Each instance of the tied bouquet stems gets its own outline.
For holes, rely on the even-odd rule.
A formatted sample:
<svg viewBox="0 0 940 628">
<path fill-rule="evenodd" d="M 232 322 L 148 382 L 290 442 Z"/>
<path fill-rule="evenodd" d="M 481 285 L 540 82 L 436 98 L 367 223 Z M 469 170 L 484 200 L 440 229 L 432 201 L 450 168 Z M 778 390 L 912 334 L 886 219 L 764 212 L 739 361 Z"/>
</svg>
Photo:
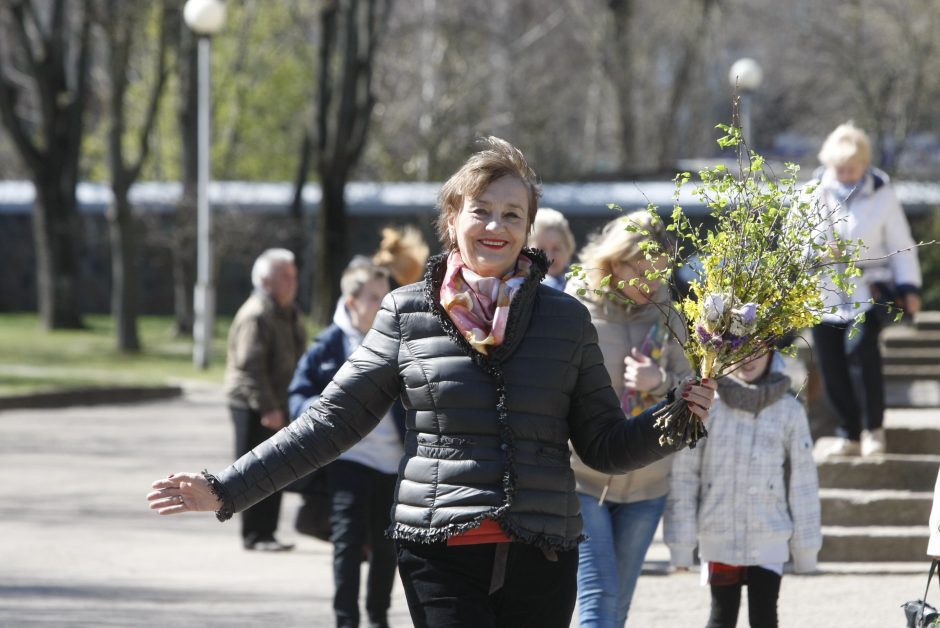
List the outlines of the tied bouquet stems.
<svg viewBox="0 0 940 628">
<path fill-rule="evenodd" d="M 791 332 L 819 323 L 823 313 L 822 280 L 850 295 L 852 278 L 860 274 L 853 261 L 861 242 L 843 240 L 831 235 L 832 216 L 815 203 L 812 186 L 802 188 L 797 184 L 798 165 L 787 163 L 783 177 L 775 177 L 761 156 L 747 149 L 737 126 L 717 125 L 726 134 L 717 141 L 722 148 L 735 151 L 737 168 L 720 165 L 700 171 L 694 183 L 690 172 L 677 173 L 674 209 L 665 221 L 656 206 L 648 205 L 649 219 L 644 225 L 630 223 L 624 227 L 645 236 L 639 248 L 653 267 L 644 274 L 647 281 L 657 280 L 670 284 L 675 294 L 686 294 L 679 302 L 657 307 L 673 309 L 662 312 L 666 321 L 680 321 L 670 331 L 680 344 L 699 379 L 723 377 L 751 358 L 766 352 Z M 701 419 L 692 413 L 684 399 L 679 398 L 658 410 L 655 421 L 661 432 L 660 443 L 692 447 L 708 433 Z M 701 225 L 691 222 L 677 201 L 685 187 L 710 210 Z M 691 277 L 685 290 L 680 289 L 677 278 L 681 274 Z M 634 278 L 629 283 L 643 287 L 644 278 Z M 602 293 L 613 297 L 613 290 Z"/>
</svg>

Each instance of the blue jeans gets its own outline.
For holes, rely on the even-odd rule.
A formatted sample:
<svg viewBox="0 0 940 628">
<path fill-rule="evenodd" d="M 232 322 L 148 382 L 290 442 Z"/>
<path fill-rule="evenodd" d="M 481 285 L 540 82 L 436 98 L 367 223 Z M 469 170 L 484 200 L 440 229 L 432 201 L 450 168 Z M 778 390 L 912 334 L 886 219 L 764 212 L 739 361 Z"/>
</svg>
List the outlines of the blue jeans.
<svg viewBox="0 0 940 628">
<path fill-rule="evenodd" d="M 587 540 L 580 545 L 578 581 L 579 627 L 584 628 L 621 628 L 625 625 L 631 601 L 647 550 L 652 541 L 665 505 L 665 496 L 652 499 L 622 504 L 609 502 L 599 505 L 597 498 L 579 493 Z"/>
</svg>

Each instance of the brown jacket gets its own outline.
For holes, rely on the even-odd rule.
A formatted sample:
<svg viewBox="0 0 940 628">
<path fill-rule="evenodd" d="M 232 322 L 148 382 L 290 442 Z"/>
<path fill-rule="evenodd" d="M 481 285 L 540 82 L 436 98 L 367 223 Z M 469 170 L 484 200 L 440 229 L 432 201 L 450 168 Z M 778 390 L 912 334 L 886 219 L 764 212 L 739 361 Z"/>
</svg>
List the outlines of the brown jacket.
<svg viewBox="0 0 940 628">
<path fill-rule="evenodd" d="M 281 307 L 267 294 L 256 290 L 239 309 L 230 328 L 228 338 L 228 356 L 225 375 L 225 388 L 229 406 L 246 407 L 260 414 L 279 408 L 287 415 L 287 391 L 298 360 L 303 355 L 306 345 L 306 333 L 301 312 L 295 305 Z"/>
<path fill-rule="evenodd" d="M 624 388 L 625 357 L 631 354 L 631 348 L 640 346 L 654 323 L 663 320 L 663 313 L 654 305 L 628 305 L 595 295 L 590 291 L 584 296 L 577 295 L 578 281 L 570 281 L 566 290 L 587 306 L 598 335 L 598 343 L 615 392 L 619 399 Z M 578 492 L 600 499 L 603 494 L 606 502 L 626 503 L 656 498 L 668 493 L 672 456 L 667 457 L 641 469 L 621 475 L 611 475 L 599 472 L 587 466 L 572 452 L 572 461 Z M 662 351 L 657 361 L 664 376 L 661 386 L 649 392 L 655 397 L 664 398 L 668 391 L 692 374 L 692 370 L 679 343 L 669 333 Z M 668 326 L 678 333 L 685 333 L 677 315 L 673 312 Z M 669 303 L 668 290 L 664 288 L 653 297 L 660 303 Z"/>
</svg>

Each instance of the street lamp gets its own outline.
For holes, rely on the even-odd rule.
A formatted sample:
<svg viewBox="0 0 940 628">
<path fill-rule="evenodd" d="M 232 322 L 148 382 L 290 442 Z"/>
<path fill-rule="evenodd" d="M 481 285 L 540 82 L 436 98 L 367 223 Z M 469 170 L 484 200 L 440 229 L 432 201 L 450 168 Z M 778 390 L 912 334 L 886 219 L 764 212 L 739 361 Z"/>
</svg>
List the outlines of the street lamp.
<svg viewBox="0 0 940 628">
<path fill-rule="evenodd" d="M 752 132 L 751 125 L 751 99 L 754 92 L 761 84 L 763 77 L 761 66 L 752 58 L 741 58 L 732 65 L 729 74 L 729 81 L 733 89 L 737 90 L 740 96 L 739 101 L 739 114 L 743 139 L 747 146 L 751 147 Z"/>
<path fill-rule="evenodd" d="M 225 7 L 221 0 L 187 0 L 183 10 L 184 20 L 198 37 L 198 52 L 197 157 L 197 278 L 194 294 L 194 322 L 193 335 L 194 339 L 193 362 L 197 368 L 206 369 L 209 365 L 214 323 L 215 298 L 212 271 L 211 211 L 208 196 L 208 183 L 210 175 L 209 147 L 210 143 L 210 67 L 211 37 L 221 29 L 225 19 Z"/>
</svg>

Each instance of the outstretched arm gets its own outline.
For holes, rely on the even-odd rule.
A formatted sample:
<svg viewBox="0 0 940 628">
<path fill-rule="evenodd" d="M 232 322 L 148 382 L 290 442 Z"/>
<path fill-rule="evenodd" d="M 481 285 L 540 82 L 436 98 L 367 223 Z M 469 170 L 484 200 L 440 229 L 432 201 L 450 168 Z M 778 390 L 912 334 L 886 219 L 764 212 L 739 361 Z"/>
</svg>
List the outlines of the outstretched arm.
<svg viewBox="0 0 940 628">
<path fill-rule="evenodd" d="M 386 413 L 399 393 L 398 356 L 400 337 L 397 312 L 393 296 L 388 294 L 368 335 L 316 401 L 299 419 L 253 449 L 216 476 L 193 473 L 175 474 L 156 481 L 148 498 L 152 508 L 163 514 L 176 514 L 187 511 L 216 510 L 218 517 L 223 520 L 249 507 L 296 480 L 329 463 L 364 437 Z"/>
</svg>

